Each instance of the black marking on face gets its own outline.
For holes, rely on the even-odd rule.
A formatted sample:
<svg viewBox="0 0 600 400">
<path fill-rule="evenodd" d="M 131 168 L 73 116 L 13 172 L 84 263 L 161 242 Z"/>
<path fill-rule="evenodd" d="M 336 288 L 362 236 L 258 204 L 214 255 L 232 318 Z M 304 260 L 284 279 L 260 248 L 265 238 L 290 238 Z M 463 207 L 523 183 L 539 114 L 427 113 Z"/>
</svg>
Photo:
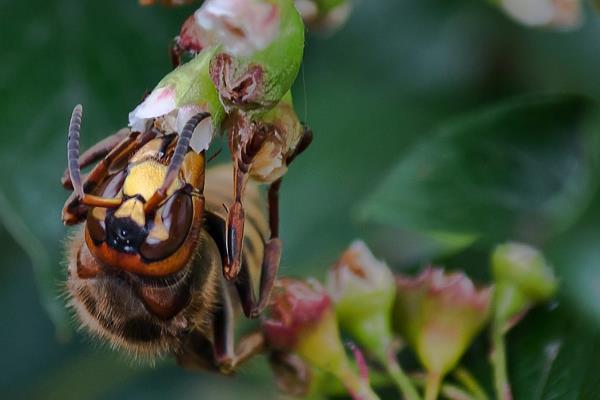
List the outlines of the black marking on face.
<svg viewBox="0 0 600 400">
<path fill-rule="evenodd" d="M 117 250 L 126 253 L 137 253 L 141 244 L 143 243 L 147 236 L 147 230 L 136 223 L 130 218 L 117 218 L 111 213 L 106 220 L 106 232 L 107 244 Z"/>
</svg>

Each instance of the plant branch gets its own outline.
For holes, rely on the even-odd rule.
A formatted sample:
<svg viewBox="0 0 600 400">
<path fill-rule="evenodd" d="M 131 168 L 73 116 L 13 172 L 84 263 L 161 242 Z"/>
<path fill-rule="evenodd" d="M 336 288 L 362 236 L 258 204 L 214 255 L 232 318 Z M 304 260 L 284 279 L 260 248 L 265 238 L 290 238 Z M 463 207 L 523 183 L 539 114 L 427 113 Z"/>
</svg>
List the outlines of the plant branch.
<svg viewBox="0 0 600 400">
<path fill-rule="evenodd" d="M 510 385 L 508 379 L 506 361 L 506 353 L 502 323 L 495 321 L 492 327 L 491 332 L 492 349 L 490 358 L 493 369 L 496 395 L 499 400 L 512 400 L 512 394 Z"/>
<path fill-rule="evenodd" d="M 442 378 L 440 374 L 428 372 L 426 377 L 425 384 L 425 400 L 436 400 L 438 397 L 440 389 Z"/>
<path fill-rule="evenodd" d="M 476 400 L 488 400 L 487 394 L 473 375 L 464 367 L 460 367 L 455 370 L 454 375 L 455 379 L 460 383 L 473 395 Z"/>
</svg>

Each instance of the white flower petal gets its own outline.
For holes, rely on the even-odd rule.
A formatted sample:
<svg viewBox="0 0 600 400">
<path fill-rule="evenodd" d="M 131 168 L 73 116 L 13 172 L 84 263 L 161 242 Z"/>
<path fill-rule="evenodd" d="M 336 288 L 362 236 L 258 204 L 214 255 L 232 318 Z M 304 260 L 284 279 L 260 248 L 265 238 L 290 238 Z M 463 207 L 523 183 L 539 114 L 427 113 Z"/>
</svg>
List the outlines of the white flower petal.
<svg viewBox="0 0 600 400">
<path fill-rule="evenodd" d="M 134 111 L 130 112 L 128 117 L 129 119 L 129 125 L 134 132 L 144 132 L 146 128 L 146 125 L 148 120 L 144 118 L 140 118 L 136 116 L 135 111 L 136 113 L 137 107 Z"/>
<path fill-rule="evenodd" d="M 161 117 L 160 118 L 160 125 L 162 130 L 166 133 L 176 132 L 180 132 L 178 128 L 177 122 L 177 118 L 179 113 L 178 110 L 174 110 L 169 113 Z"/>
<path fill-rule="evenodd" d="M 190 143 L 190 147 L 195 151 L 199 153 L 208 149 L 212 141 L 214 131 L 211 118 L 206 118 L 195 128 Z M 197 105 L 190 105 L 186 106 L 180 107 L 177 117 L 176 127 L 177 132 L 181 132 L 189 119 L 198 113 L 206 110 L 206 107 L 201 107 Z"/>
<path fill-rule="evenodd" d="M 328 287 L 331 297 L 337 302 L 346 296 L 353 296 L 360 293 L 368 293 L 383 290 L 394 285 L 394 278 L 392 273 L 386 263 L 376 259 L 364 242 L 358 240 L 353 242 L 349 248 L 344 252 L 336 265 L 330 270 L 328 278 Z"/>
<path fill-rule="evenodd" d="M 195 151 L 199 153 L 208 149 L 212 141 L 214 132 L 210 118 L 206 118 L 208 119 L 202 121 L 195 130 L 190 143 L 190 147 Z"/>
<path fill-rule="evenodd" d="M 166 87 L 157 88 L 139 105 L 129 114 L 130 124 L 137 122 L 140 119 L 156 118 L 167 114 L 176 109 L 176 98 L 175 88 L 172 86 L 164 86 Z"/>
</svg>

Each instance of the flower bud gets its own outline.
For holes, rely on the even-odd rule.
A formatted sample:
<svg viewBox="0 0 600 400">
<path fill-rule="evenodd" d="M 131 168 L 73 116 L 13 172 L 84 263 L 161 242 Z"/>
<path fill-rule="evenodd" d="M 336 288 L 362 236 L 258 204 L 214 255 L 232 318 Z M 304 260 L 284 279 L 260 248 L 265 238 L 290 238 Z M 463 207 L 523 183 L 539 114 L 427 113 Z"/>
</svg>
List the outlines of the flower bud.
<svg viewBox="0 0 600 400">
<path fill-rule="evenodd" d="M 263 321 L 263 331 L 268 344 L 273 350 L 290 353 L 295 353 L 313 367 L 332 374 L 342 381 L 352 395 L 357 399 L 373 399 L 377 398 L 368 385 L 352 370 L 340 338 L 337 323 L 330 298 L 320 284 L 314 280 L 305 281 L 283 278 L 278 281 L 272 293 L 268 311 L 269 317 Z"/>
<path fill-rule="evenodd" d="M 195 15 L 193 14 L 186 19 L 182 25 L 179 34 L 175 39 L 178 51 L 185 52 L 192 54 L 199 54 L 204 48 L 209 47 L 214 44 L 205 35 L 204 31 L 197 25 Z"/>
<path fill-rule="evenodd" d="M 207 0 L 192 16 L 186 20 L 176 41 L 176 52 L 193 54 L 211 46 L 219 49 L 210 59 L 210 76 L 216 87 L 223 103 L 229 111 L 239 107 L 246 111 L 253 110 L 264 111 L 275 106 L 290 89 L 298 73 L 302 60 L 304 44 L 304 27 L 302 19 L 294 6 L 293 0 Z"/>
<path fill-rule="evenodd" d="M 352 9 L 352 5 L 350 0 L 295 0 L 296 6 L 300 13 L 306 25 L 311 29 L 320 32 L 330 33 L 340 28 L 347 21 Z"/>
<path fill-rule="evenodd" d="M 230 113 L 224 122 L 224 131 L 238 132 L 261 131 L 265 133 L 265 139 L 258 152 L 254 157 L 250 171 L 250 175 L 257 181 L 269 183 L 278 179 L 286 173 L 288 166 L 288 161 L 294 154 L 304 134 L 304 129 L 293 107 L 291 94 L 289 91 L 276 106 L 267 112 L 259 115 L 246 113 L 242 111 Z M 242 140 L 246 137 L 243 133 L 234 137 L 233 141 Z M 240 149 L 244 148 L 243 142 L 241 146 L 236 144 L 232 147 Z"/>
<path fill-rule="evenodd" d="M 272 351 L 269 356 L 269 363 L 275 376 L 275 381 L 279 390 L 284 393 L 296 397 L 306 397 L 312 393 L 315 383 L 318 379 L 318 375 L 323 373 L 312 367 L 296 354 L 278 351 Z"/>
<path fill-rule="evenodd" d="M 208 0 L 203 3 L 202 7 L 195 12 L 194 17 L 198 28 L 211 44 L 221 44 L 224 50 L 234 56 L 248 56 L 258 51 L 263 50 L 271 44 L 279 32 L 280 26 L 280 9 L 277 3 L 265 0 Z"/>
<path fill-rule="evenodd" d="M 205 32 L 207 37 L 221 45 L 218 54 L 211 60 L 210 75 L 227 109 L 238 107 L 247 110 L 263 111 L 276 105 L 290 89 L 298 73 L 302 60 L 304 44 L 304 24 L 292 0 L 209 0 L 196 12 L 196 22 Z"/>
<path fill-rule="evenodd" d="M 548 300 L 553 296 L 557 288 L 557 281 L 541 252 L 530 246 L 518 243 L 506 243 L 496 247 L 491 256 L 492 273 L 496 282 L 495 303 L 495 315 L 497 320 L 506 323 L 512 318 L 527 310 L 531 305 Z"/>
<path fill-rule="evenodd" d="M 581 23 L 582 17 L 580 0 L 501 0 L 501 6 L 507 14 L 519 22 L 527 26 L 540 27 L 544 26 L 562 29 L 572 29 L 578 27 Z"/>
<path fill-rule="evenodd" d="M 335 304 L 336 314 L 341 328 L 353 336 L 359 344 L 371 352 L 377 354 L 381 360 L 387 359 L 387 354 L 391 351 L 393 336 L 391 325 L 391 314 L 396 292 L 393 274 L 385 263 L 376 259 L 363 241 L 354 241 L 328 273 L 327 289 Z"/>
<path fill-rule="evenodd" d="M 347 361 L 337 328 L 337 323 L 332 307 L 330 298 L 320 284 L 316 280 L 303 281 L 285 278 L 278 281 L 271 296 L 271 303 L 269 309 L 269 318 L 263 322 L 263 327 L 267 340 L 272 348 L 279 350 L 295 351 L 301 356 L 317 367 L 330 367 L 335 368 Z"/>
<path fill-rule="evenodd" d="M 464 273 L 446 273 L 441 269 L 428 267 L 416 278 L 399 276 L 396 280 L 397 292 L 394 314 L 395 327 L 403 336 L 415 351 L 418 357 L 429 373 L 441 377 L 454 368 L 474 338 L 487 322 L 490 313 L 491 295 L 491 288 L 477 289 L 469 278 Z"/>
<path fill-rule="evenodd" d="M 224 117 L 224 110 L 219 100 L 218 94 L 209 76 L 208 71 L 210 60 L 215 52 L 214 47 L 203 51 L 189 62 L 180 66 L 164 77 L 150 94 L 129 115 L 129 123 L 133 130 L 142 131 L 149 120 L 158 119 L 158 124 L 164 129 L 179 132 L 191 116 L 200 111 L 208 111 L 212 116 L 200 124 L 194 132 L 191 142 L 192 148 L 197 151 L 205 150 Z"/>
</svg>

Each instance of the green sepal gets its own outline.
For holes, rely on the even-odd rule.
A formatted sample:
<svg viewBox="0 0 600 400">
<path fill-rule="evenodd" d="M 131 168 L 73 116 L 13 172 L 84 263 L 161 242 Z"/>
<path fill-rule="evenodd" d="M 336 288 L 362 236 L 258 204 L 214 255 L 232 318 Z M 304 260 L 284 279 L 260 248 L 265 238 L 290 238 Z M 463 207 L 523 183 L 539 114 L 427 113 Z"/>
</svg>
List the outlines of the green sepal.
<svg viewBox="0 0 600 400">
<path fill-rule="evenodd" d="M 262 69 L 263 77 L 263 84 L 259 98 L 254 99 L 251 108 L 259 112 L 272 108 L 281 101 L 291 88 L 298 74 L 303 59 L 304 43 L 304 24 L 301 17 L 296 9 L 292 0 L 268 0 L 279 7 L 280 19 L 279 32 L 272 42 L 264 49 L 255 52 L 248 56 L 234 56 L 227 53 L 233 60 L 233 69 L 239 77 L 250 67 L 258 66 Z M 227 99 L 223 99 L 223 103 L 228 103 Z"/>
<path fill-rule="evenodd" d="M 177 107 L 195 104 L 201 106 L 206 105 L 211 115 L 213 126 L 219 127 L 225 115 L 225 111 L 220 101 L 218 93 L 210 77 L 209 70 L 210 62 L 218 50 L 217 46 L 205 49 L 188 62 L 179 66 L 164 77 L 155 88 L 165 87 L 171 85 L 175 87 L 175 99 Z"/>
<path fill-rule="evenodd" d="M 513 284 L 519 288 L 527 298 L 534 302 L 539 302 L 547 300 L 552 297 L 556 291 L 558 283 L 552 271 L 547 265 L 546 261 L 542 253 L 533 247 L 517 243 L 508 243 L 497 246 L 492 255 L 492 271 L 497 284 L 504 282 Z"/>
</svg>

